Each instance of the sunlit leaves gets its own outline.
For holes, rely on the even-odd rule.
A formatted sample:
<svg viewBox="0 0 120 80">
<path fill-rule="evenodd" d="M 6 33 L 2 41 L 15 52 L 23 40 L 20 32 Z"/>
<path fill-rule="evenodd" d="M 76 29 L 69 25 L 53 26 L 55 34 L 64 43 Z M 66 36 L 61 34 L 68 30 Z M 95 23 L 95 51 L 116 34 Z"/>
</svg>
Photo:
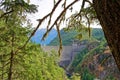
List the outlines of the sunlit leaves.
<svg viewBox="0 0 120 80">
<path fill-rule="evenodd" d="M 78 34 L 75 38 L 80 40 L 81 38 L 82 40 L 82 34 Z"/>
</svg>

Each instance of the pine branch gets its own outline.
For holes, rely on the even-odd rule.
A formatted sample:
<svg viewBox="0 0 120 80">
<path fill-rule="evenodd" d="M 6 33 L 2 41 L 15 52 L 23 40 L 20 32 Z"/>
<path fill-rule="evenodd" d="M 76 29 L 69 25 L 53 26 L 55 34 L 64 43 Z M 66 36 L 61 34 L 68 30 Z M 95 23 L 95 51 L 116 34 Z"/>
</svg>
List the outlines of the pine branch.
<svg viewBox="0 0 120 80">
<path fill-rule="evenodd" d="M 4 17 L 4 16 L 13 12 L 15 10 L 11 10 L 11 11 L 4 13 L 0 16 L 0 18 Z"/>
</svg>

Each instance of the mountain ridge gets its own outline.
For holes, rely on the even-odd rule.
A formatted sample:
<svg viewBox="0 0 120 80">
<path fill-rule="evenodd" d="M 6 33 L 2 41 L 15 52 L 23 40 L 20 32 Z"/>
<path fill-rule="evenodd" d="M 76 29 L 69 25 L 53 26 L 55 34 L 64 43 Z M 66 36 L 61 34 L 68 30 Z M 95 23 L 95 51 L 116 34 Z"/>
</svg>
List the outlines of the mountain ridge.
<svg viewBox="0 0 120 80">
<path fill-rule="evenodd" d="M 42 38 L 44 34 L 46 31 L 46 29 L 42 28 L 44 29 L 41 29 L 37 30 L 35 34 L 31 39 L 31 41 L 37 44 L 46 45 L 50 43 L 57 35 L 57 33 L 56 29 L 52 29 L 49 33 L 47 37 L 46 36 L 45 40 L 42 40 Z"/>
</svg>

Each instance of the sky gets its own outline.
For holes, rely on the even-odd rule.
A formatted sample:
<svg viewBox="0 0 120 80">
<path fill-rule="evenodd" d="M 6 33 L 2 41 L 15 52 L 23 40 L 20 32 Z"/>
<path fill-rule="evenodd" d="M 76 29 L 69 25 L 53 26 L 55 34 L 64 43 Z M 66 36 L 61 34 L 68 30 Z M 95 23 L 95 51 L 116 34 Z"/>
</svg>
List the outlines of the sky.
<svg viewBox="0 0 120 80">
<path fill-rule="evenodd" d="M 37 19 L 40 19 L 50 12 L 53 7 L 53 0 L 30 0 L 30 3 L 33 4 L 37 5 L 38 7 L 38 12 L 34 14 L 29 14 L 28 17 L 31 21 L 32 25 L 33 23 L 32 27 L 36 27 L 38 23 Z M 68 17 L 72 14 L 76 12 L 76 11 L 80 9 L 80 7 L 78 7 L 82 4 L 78 2 L 79 3 L 77 3 L 72 7 L 74 8 L 72 12 L 71 13 L 68 9 L 66 17 L 67 16 Z M 59 6 L 55 12 L 53 18 L 52 17 L 52 22 L 53 22 L 62 10 L 61 6 Z M 40 30 L 42 28 L 46 28 L 47 20 L 45 20 L 40 27 Z M 94 28 L 98 27 L 96 28 L 101 28 L 99 25 L 95 24 L 93 25 L 90 26 L 92 27 L 96 27 Z M 68 0 L 68 3 L 66 4 L 68 4 L 74 0 Z M 64 25 L 63 25 L 59 28 L 61 29 L 66 26 Z"/>
</svg>

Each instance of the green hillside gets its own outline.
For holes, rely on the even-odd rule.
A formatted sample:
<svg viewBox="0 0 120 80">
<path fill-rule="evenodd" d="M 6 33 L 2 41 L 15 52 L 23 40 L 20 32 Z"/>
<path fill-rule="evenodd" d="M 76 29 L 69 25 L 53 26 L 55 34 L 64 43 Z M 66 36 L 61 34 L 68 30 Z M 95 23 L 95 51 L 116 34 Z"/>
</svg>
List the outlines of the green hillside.
<svg viewBox="0 0 120 80">
<path fill-rule="evenodd" d="M 99 41 L 97 45 L 95 42 L 91 43 L 89 43 L 87 47 L 76 55 L 69 69 L 69 71 L 73 71 L 73 73 L 78 73 L 80 74 L 82 78 L 80 79 L 85 80 L 95 80 L 93 79 L 97 78 L 101 80 L 118 80 L 120 79 L 120 75 L 119 75 L 120 73 L 117 67 L 113 57 L 109 48 L 107 45 L 105 40 L 104 40 L 100 42 Z M 93 43 L 96 44 L 93 48 Z"/>
<path fill-rule="evenodd" d="M 104 39 L 104 34 L 102 30 L 103 29 L 98 28 L 95 28 L 91 29 L 91 34 L 90 38 L 89 35 L 88 31 L 84 31 L 78 32 L 75 30 L 66 31 L 62 30 L 61 31 L 62 44 L 65 45 L 71 45 L 73 40 L 77 38 L 77 36 L 81 37 L 80 41 L 81 40 L 93 40 L 91 41 L 95 40 L 100 41 Z M 59 40 L 58 35 L 57 37 L 53 39 L 50 43 L 51 44 L 47 44 L 53 46 L 59 45 Z"/>
</svg>

